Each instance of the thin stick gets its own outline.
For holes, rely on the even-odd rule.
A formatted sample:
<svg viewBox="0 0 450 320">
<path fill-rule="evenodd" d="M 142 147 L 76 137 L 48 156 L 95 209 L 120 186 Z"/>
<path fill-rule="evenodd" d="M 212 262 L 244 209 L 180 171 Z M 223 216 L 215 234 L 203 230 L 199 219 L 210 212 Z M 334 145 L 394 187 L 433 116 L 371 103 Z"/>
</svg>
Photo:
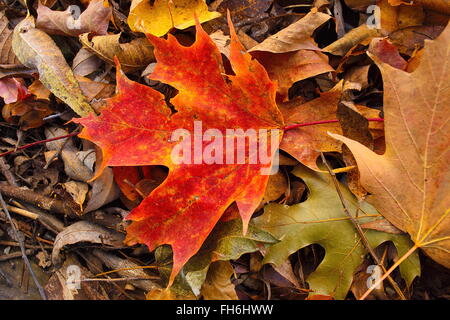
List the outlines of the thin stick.
<svg viewBox="0 0 450 320">
<path fill-rule="evenodd" d="M 40 144 L 53 141 L 62 139 L 75 136 L 79 134 L 79 132 L 74 132 L 69 134 L 61 136 L 43 140 L 38 141 L 16 148 L 18 149 L 8 151 L 0 154 L 0 157 L 2 157 L 15 152 L 21 150 Z"/>
<path fill-rule="evenodd" d="M 31 219 L 36 220 L 39 218 L 39 215 L 37 214 L 24 209 L 18 208 L 13 206 L 7 205 L 7 207 L 10 211 L 18 214 Z"/>
<path fill-rule="evenodd" d="M 359 300 L 363 300 L 383 281 L 387 278 L 388 278 L 391 273 L 405 260 L 419 247 L 415 244 L 412 248 L 399 259 L 388 271 L 384 273 L 384 275 L 373 284 L 359 299 Z"/>
<path fill-rule="evenodd" d="M 24 262 L 28 269 L 39 292 L 41 297 L 43 300 L 47 300 L 47 298 L 44 290 L 41 285 L 40 285 L 27 257 L 26 252 L 26 251 L 22 238 L 20 237 L 15 225 L 7 208 L 6 204 L 4 200 L 1 191 L 0 194 L 0 200 L 3 210 L 7 216 L 8 219 L 10 223 L 16 239 L 19 243 L 22 255 Z"/>
<path fill-rule="evenodd" d="M 294 124 L 286 126 L 282 129 L 286 132 L 287 131 L 301 127 L 311 126 L 318 125 L 322 124 L 335 123 L 339 122 L 339 120 L 335 119 L 331 120 L 326 120 L 310 122 L 306 123 Z M 384 122 L 384 119 L 380 118 L 369 118 L 368 121 L 375 122 Z"/>
<path fill-rule="evenodd" d="M 344 210 L 344 211 L 354 226 L 362 241 L 365 247 L 368 251 L 377 264 L 381 267 L 384 273 L 387 273 L 382 262 L 372 248 L 361 227 L 357 221 L 350 213 L 345 203 L 339 184 L 335 175 L 322 152 L 321 154 L 322 160 L 326 166 L 328 171 L 331 176 L 337 192 Z M 388 275 L 388 279 L 391 284 L 396 292 L 402 300 L 406 300 L 406 298 L 401 290 L 398 286 L 396 282 Z"/>
<path fill-rule="evenodd" d="M 23 256 L 22 252 L 16 252 L 12 253 L 4 255 L 0 255 L 0 262 L 2 262 L 13 259 L 19 258 Z M 34 253 L 34 251 L 29 249 L 28 248 L 25 252 L 26 255 L 30 255 Z"/>
<path fill-rule="evenodd" d="M 76 280 L 73 282 L 112 282 L 131 281 L 145 281 L 159 279 L 161 278 L 155 276 L 154 277 L 140 278 L 142 277 L 120 278 L 106 278 L 108 279 L 100 278 L 91 278 Z"/>
<path fill-rule="evenodd" d="M 34 245 L 33 245 L 24 243 L 24 245 L 26 248 L 35 249 L 53 249 L 53 246 Z M 0 239 L 0 245 L 5 246 L 13 246 L 18 247 L 21 245 L 17 242 L 11 241 L 1 241 Z"/>
</svg>

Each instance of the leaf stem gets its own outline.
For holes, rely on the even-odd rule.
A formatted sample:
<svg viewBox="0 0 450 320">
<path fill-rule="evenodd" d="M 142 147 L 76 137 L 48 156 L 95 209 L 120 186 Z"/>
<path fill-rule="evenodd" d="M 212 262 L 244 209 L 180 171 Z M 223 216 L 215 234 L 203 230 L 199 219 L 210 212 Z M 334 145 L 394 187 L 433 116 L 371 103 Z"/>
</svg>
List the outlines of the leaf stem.
<svg viewBox="0 0 450 320">
<path fill-rule="evenodd" d="M 69 134 L 52 138 L 47 139 L 34 142 L 17 148 L 13 150 L 8 151 L 0 154 L 0 157 L 2 157 L 15 152 L 21 150 L 31 147 L 35 145 L 53 141 L 62 139 L 75 136 L 79 134 L 79 132 L 74 132 Z"/>
<path fill-rule="evenodd" d="M 311 122 L 303 123 L 288 125 L 283 128 L 284 132 L 301 127 L 311 126 L 316 125 L 332 123 L 336 123 L 340 121 L 336 119 L 332 119 L 334 120 L 324 120 Z M 380 118 L 369 118 L 368 121 L 375 122 L 384 122 L 384 119 Z"/>
<path fill-rule="evenodd" d="M 417 244 L 416 243 L 414 246 L 410 248 L 410 250 L 401 257 L 387 272 L 370 287 L 359 299 L 359 300 L 363 300 L 383 281 L 405 260 L 418 248 Z"/>
<path fill-rule="evenodd" d="M 396 292 L 402 300 L 406 300 L 406 298 L 401 290 L 398 286 L 396 282 L 390 277 L 385 268 L 381 260 L 372 248 L 362 228 L 355 217 L 351 214 L 347 207 L 345 203 L 344 197 L 340 188 L 339 183 L 334 172 L 328 163 L 323 153 L 321 153 L 321 158 L 327 169 L 331 177 L 343 208 L 345 213 L 348 217 L 354 226 L 363 243 L 364 246 L 377 264 L 382 270 L 386 275 L 390 283 Z"/>
</svg>

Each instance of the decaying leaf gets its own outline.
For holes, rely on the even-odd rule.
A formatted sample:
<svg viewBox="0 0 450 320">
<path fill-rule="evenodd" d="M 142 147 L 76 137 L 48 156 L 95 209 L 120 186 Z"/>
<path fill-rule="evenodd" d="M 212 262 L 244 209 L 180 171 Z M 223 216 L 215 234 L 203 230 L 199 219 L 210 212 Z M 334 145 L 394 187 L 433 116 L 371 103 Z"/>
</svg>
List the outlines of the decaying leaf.
<svg viewBox="0 0 450 320">
<path fill-rule="evenodd" d="M 211 263 L 218 261 L 223 261 L 236 260 L 244 254 L 257 251 L 278 242 L 272 235 L 255 227 L 253 223 L 249 224 L 248 231 L 245 235 L 243 234 L 242 223 L 239 219 L 233 219 L 226 222 L 222 221 L 218 223 L 197 254 L 192 257 L 184 267 L 183 272 L 178 275 L 174 283 L 173 293 L 187 291 L 196 296 L 200 296 L 202 286 L 207 276 Z M 164 266 L 168 265 L 167 260 L 171 258 L 164 248 L 160 247 L 160 254 L 166 251 L 165 258 L 160 258 L 160 263 L 165 262 Z M 162 275 L 166 278 L 169 278 L 170 270 L 165 271 L 161 270 Z"/>
<path fill-rule="evenodd" d="M 98 57 L 91 51 L 85 48 L 81 48 L 78 52 L 74 59 L 73 58 L 72 69 L 74 74 L 80 76 L 86 76 L 98 70 L 102 63 L 102 60 Z"/>
<path fill-rule="evenodd" d="M 331 18 L 329 15 L 318 12 L 311 12 L 298 21 L 292 24 L 274 35 L 269 37 L 260 44 L 257 45 L 250 50 L 252 52 L 260 51 L 264 52 L 279 53 L 295 52 L 301 50 L 320 50 L 312 37 L 315 30 Z"/>
<path fill-rule="evenodd" d="M 22 130 L 28 130 L 34 128 L 40 127 L 44 122 L 44 118 L 49 115 L 53 113 L 53 111 L 49 106 L 48 101 L 39 99 L 34 99 L 33 97 L 29 97 L 29 98 L 5 105 L 2 109 L 2 117 L 9 123 L 14 124 L 18 124 Z"/>
<path fill-rule="evenodd" d="M 57 236 L 54 242 L 54 245 L 52 253 L 52 263 L 58 265 L 61 261 L 60 252 L 65 245 L 75 244 L 81 242 L 87 242 L 105 245 L 113 247 L 122 247 L 123 245 L 124 236 L 120 233 L 94 224 L 87 221 L 79 221 L 67 227 L 61 232 Z"/>
<path fill-rule="evenodd" d="M 52 93 L 70 106 L 75 112 L 81 116 L 86 116 L 91 113 L 96 113 L 86 100 L 86 98 L 81 91 L 79 85 L 61 52 L 51 38 L 44 32 L 36 28 L 33 16 L 29 15 L 24 19 L 15 27 L 13 35 L 13 48 L 14 52 L 22 64 L 30 68 L 37 69 L 39 73 L 39 79 Z"/>
<path fill-rule="evenodd" d="M 202 295 L 205 300 L 237 300 L 238 298 L 236 294 L 234 285 L 231 283 L 230 279 L 234 272 L 232 265 L 227 261 L 217 261 L 210 266 L 206 279 L 202 287 Z"/>
<path fill-rule="evenodd" d="M 382 72 L 384 84 L 384 99 L 386 151 L 383 155 L 378 155 L 356 142 L 341 136 L 333 135 L 347 144 L 356 158 L 361 175 L 361 183 L 370 193 L 367 199 L 379 210 L 382 215 L 398 228 L 409 233 L 417 247 L 421 247 L 429 256 L 446 267 L 450 267 L 450 221 L 449 217 L 450 207 L 448 192 L 450 185 L 450 173 L 448 169 L 450 164 L 450 126 L 449 118 L 450 96 L 450 66 L 448 62 L 450 57 L 450 25 L 436 40 L 426 42 L 426 47 L 420 64 L 414 72 L 408 73 L 397 69 L 374 58 Z"/>
<path fill-rule="evenodd" d="M 4 11 L 0 11 L 0 64 L 11 65 L 19 64 L 19 60 L 15 55 L 12 48 L 12 43 L 13 31 L 8 26 L 9 22 L 6 16 Z"/>
<path fill-rule="evenodd" d="M 92 190 L 85 208 L 84 213 L 87 213 L 98 209 L 104 205 L 111 202 L 115 200 L 119 197 L 119 190 L 117 186 L 114 182 L 113 172 L 111 168 L 106 168 L 102 173 L 97 179 L 90 183 L 92 187 Z"/>
<path fill-rule="evenodd" d="M 46 144 L 47 149 L 53 151 L 61 153 L 61 157 L 64 163 L 64 170 L 67 175 L 73 179 L 79 181 L 86 182 L 90 180 L 93 176 L 93 172 L 90 168 L 86 166 L 77 154 L 77 149 L 70 138 L 64 139 L 48 142 Z M 60 136 L 67 135 L 68 133 L 67 131 L 61 128 L 50 127 L 45 129 L 45 134 L 48 140 L 49 139 Z"/>
<path fill-rule="evenodd" d="M 48 34 L 53 34 L 76 37 L 84 33 L 93 33 L 99 35 L 105 35 L 107 32 L 109 22 L 111 15 L 111 8 L 104 6 L 104 0 L 93 0 L 89 2 L 87 9 L 82 12 L 78 19 L 74 19 L 72 13 L 72 8 L 68 8 L 64 11 L 56 11 L 52 10 L 38 2 L 36 25 L 36 27 L 44 31 Z"/>
<path fill-rule="evenodd" d="M 99 36 L 92 36 L 89 34 L 82 34 L 79 38 L 81 42 L 87 50 L 97 55 L 101 59 L 111 64 L 114 64 L 114 57 L 117 57 L 123 68 L 124 72 L 130 72 L 145 68 L 149 63 L 154 62 L 153 47 L 146 38 L 137 38 L 128 43 L 119 43 L 120 34 Z"/>
<path fill-rule="evenodd" d="M 381 61 L 401 70 L 406 70 L 408 64 L 399 53 L 397 48 L 391 43 L 386 39 L 378 38 L 374 38 L 371 42 L 369 48 L 369 52 L 378 57 Z"/>
<path fill-rule="evenodd" d="M 45 290 L 49 300 L 109 300 L 108 294 L 103 286 L 100 282 L 84 281 L 82 280 L 95 278 L 95 276 L 87 269 L 81 265 L 74 255 L 71 255 L 64 263 L 62 267 L 55 271 L 45 286 Z"/>
<path fill-rule="evenodd" d="M 340 151 L 342 145 L 325 137 L 323 133 L 330 132 L 343 132 L 339 123 L 327 123 L 318 125 L 298 128 L 285 132 L 280 148 L 284 150 L 294 157 L 302 163 L 315 170 L 320 170 L 317 166 L 316 161 L 321 152 L 327 152 Z M 335 119 L 339 101 L 342 94 L 342 81 L 331 90 L 322 94 L 320 97 L 305 103 L 296 103 L 296 100 L 292 100 L 280 106 L 287 124 L 302 123 L 308 123 L 316 121 L 329 120 Z"/>
<path fill-rule="evenodd" d="M 291 206 L 281 205 L 272 203 L 267 206 L 263 215 L 254 219 L 258 227 L 271 233 L 281 241 L 268 248 L 264 259 L 265 263 L 280 265 L 293 253 L 302 248 L 314 243 L 319 244 L 325 249 L 325 257 L 318 267 L 306 280 L 313 291 L 310 295 L 329 295 L 336 299 L 344 299 L 350 287 L 355 270 L 362 262 L 366 252 L 356 231 L 343 210 L 342 205 L 332 182 L 329 174 L 315 172 L 300 165 L 292 173 L 305 181 L 309 191 L 308 199 L 304 202 Z M 412 244 L 408 237 L 370 230 L 365 234 L 373 249 L 385 241 L 392 241 L 401 255 L 408 251 Z M 370 220 L 379 215 L 373 207 L 364 202 L 358 202 L 345 186 L 341 185 L 340 188 L 350 213 L 354 216 L 359 210 L 358 221 L 365 222 Z M 420 274 L 418 255 L 416 254 L 407 259 L 401 266 L 401 272 L 406 282 L 409 286 L 416 276 Z"/>
</svg>

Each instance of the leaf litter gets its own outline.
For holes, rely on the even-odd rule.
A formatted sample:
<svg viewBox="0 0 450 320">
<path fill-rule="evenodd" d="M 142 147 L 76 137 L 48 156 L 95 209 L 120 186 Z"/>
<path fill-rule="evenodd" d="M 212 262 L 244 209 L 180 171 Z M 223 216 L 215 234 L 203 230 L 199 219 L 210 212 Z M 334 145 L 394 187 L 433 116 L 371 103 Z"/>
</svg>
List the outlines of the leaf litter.
<svg viewBox="0 0 450 320">
<path fill-rule="evenodd" d="M 381 23 L 367 9 L 373 2 L 346 0 L 339 6 L 331 2 L 224 0 L 94 1 L 75 8 L 64 3 L 31 1 L 0 8 L 0 192 L 7 204 L 0 212 L 0 293 L 2 298 L 89 300 L 117 299 L 251 299 L 448 299 L 444 281 L 449 278 L 448 171 L 448 78 L 449 7 L 445 1 L 425 1 L 412 5 L 386 0 L 378 1 Z M 194 130 L 195 121 L 202 121 L 202 131 L 217 129 L 274 129 L 279 135 L 271 144 L 279 152 L 269 154 L 270 161 L 264 165 L 250 165 L 250 153 L 241 164 L 174 164 L 170 155 L 178 141 L 170 140 L 174 129 Z M 367 285 L 377 259 L 388 280 L 375 290 Z M 270 167 L 276 156 L 280 170 L 274 175 L 260 175 L 260 169 Z M 81 287 L 74 291 L 70 284 L 71 272 L 79 272 Z M 26 271 L 20 278 L 10 270 L 11 264 Z M 362 234 L 354 227 L 345 209 L 360 226 Z M 332 168 L 328 171 L 320 160 L 323 155 Z M 203 148 L 211 147 L 211 139 L 202 141 Z M 23 295 L 24 280 L 31 289 Z M 21 245 L 28 259 L 21 259 Z"/>
</svg>

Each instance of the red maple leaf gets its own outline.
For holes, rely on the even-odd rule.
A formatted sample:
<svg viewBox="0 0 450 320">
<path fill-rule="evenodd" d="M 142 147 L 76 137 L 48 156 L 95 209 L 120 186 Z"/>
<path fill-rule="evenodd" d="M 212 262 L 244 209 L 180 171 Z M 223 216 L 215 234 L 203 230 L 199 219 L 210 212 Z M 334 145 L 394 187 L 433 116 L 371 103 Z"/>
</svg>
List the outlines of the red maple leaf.
<svg viewBox="0 0 450 320">
<path fill-rule="evenodd" d="M 177 109 L 175 113 L 167 106 L 163 95 L 147 86 L 131 81 L 117 68 L 117 82 L 118 94 L 109 100 L 106 107 L 98 117 L 93 115 L 73 121 L 83 124 L 84 128 L 80 136 L 97 144 L 102 149 L 103 158 L 98 173 L 106 166 L 126 166 L 163 165 L 169 167 L 169 174 L 166 180 L 148 196 L 128 216 L 133 222 L 127 230 L 127 244 L 144 243 L 152 250 L 162 244 L 171 244 L 173 251 L 173 267 L 169 285 L 185 263 L 196 253 L 227 207 L 236 201 L 246 231 L 251 216 L 263 197 L 268 178 L 260 171 L 271 167 L 274 154 L 282 137 L 283 119 L 275 101 L 276 86 L 269 78 L 263 67 L 247 53 L 239 41 L 229 18 L 231 38 L 231 52 L 230 61 L 235 75 L 225 75 L 220 51 L 197 22 L 196 42 L 190 47 L 183 47 L 170 33 L 167 40 L 148 35 L 158 62 L 151 78 L 175 87 L 179 92 L 170 102 Z M 249 160 L 256 155 L 255 151 L 247 152 L 243 163 L 230 163 L 227 157 L 238 159 L 237 140 L 243 134 L 227 135 L 227 129 L 255 130 L 266 129 L 273 134 L 266 137 L 259 135 L 259 153 L 264 140 L 268 145 L 265 151 L 269 161 L 252 164 Z M 225 140 L 235 142 L 235 148 L 224 148 L 225 152 L 219 156 L 217 151 L 211 152 L 216 164 L 200 159 L 196 147 L 206 152 L 217 140 L 205 138 L 218 132 L 222 133 Z M 191 135 L 193 141 L 183 156 L 192 160 L 192 164 L 174 161 L 173 150 L 180 142 L 171 136 L 179 128 Z M 275 143 L 270 139 L 277 135 Z M 200 122 L 203 129 L 198 131 Z"/>
</svg>

